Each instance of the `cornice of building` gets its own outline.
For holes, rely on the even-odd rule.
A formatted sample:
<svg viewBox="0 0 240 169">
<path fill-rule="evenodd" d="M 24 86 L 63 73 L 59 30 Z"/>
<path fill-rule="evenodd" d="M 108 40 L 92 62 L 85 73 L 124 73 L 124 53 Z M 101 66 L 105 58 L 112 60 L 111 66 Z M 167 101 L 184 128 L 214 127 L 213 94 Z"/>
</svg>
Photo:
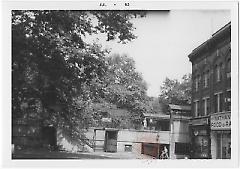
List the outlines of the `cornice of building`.
<svg viewBox="0 0 240 169">
<path fill-rule="evenodd" d="M 231 37 L 231 22 L 230 22 L 227 24 L 212 35 L 212 37 L 193 50 L 188 56 L 190 61 L 192 62 L 199 56 L 205 53 L 206 53 L 213 48 L 218 44 L 222 42 L 222 40 L 224 40 Z"/>
</svg>

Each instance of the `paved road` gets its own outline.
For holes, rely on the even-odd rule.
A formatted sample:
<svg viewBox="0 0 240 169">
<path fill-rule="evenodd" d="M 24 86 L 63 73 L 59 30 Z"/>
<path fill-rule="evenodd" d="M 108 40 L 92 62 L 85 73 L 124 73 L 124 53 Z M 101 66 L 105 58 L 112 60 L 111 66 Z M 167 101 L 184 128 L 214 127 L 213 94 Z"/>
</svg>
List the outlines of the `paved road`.
<svg viewBox="0 0 240 169">
<path fill-rule="evenodd" d="M 118 152 L 114 153 L 104 152 L 95 152 L 91 153 L 88 153 L 86 154 L 93 155 L 109 158 L 112 159 L 152 159 L 152 157 L 150 156 L 139 154 L 135 154 L 131 152 Z"/>
<path fill-rule="evenodd" d="M 16 152 L 16 153 L 12 155 L 12 159 L 111 159 L 108 157 L 99 155 L 83 153 L 77 153 L 59 152 L 53 152 L 29 151 L 22 151 L 20 152 Z"/>
<path fill-rule="evenodd" d="M 137 155 L 133 153 L 129 152 L 125 152 L 109 153 L 103 152 L 81 153 L 77 153 L 59 152 L 52 152 L 36 150 L 32 151 L 34 150 L 28 151 L 30 150 L 26 151 L 19 151 L 12 155 L 12 159 L 151 159 L 151 157 L 150 156 L 140 155 L 142 154 Z"/>
</svg>

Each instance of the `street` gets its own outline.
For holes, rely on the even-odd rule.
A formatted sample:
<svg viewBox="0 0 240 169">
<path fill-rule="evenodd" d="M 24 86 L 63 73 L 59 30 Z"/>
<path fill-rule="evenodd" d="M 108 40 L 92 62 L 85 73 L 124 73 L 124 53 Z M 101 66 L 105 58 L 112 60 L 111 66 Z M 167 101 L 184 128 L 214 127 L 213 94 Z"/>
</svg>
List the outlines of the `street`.
<svg viewBox="0 0 240 169">
<path fill-rule="evenodd" d="M 91 152 L 93 153 L 83 152 L 76 153 L 64 152 L 52 151 L 52 152 L 40 150 L 31 150 L 25 151 L 19 151 L 15 152 L 12 156 L 12 159 L 153 159 L 149 156 L 148 156 L 140 154 L 137 155 L 131 152 L 120 152 L 116 153 L 98 152 Z"/>
</svg>

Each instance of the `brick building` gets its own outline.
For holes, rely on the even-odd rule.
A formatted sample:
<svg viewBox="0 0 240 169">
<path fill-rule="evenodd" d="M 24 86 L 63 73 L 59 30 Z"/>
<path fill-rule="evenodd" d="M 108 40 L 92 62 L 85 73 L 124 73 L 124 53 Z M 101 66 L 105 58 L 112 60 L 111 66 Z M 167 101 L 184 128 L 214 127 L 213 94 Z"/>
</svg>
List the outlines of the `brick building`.
<svg viewBox="0 0 240 169">
<path fill-rule="evenodd" d="M 190 128 L 192 147 L 192 158 L 222 159 L 231 158 L 231 23 L 229 23 L 212 35 L 212 37 L 195 49 L 192 52 L 188 57 L 192 64 L 192 78 L 193 82 L 192 91 L 192 114 L 193 116 L 190 122 Z"/>
</svg>

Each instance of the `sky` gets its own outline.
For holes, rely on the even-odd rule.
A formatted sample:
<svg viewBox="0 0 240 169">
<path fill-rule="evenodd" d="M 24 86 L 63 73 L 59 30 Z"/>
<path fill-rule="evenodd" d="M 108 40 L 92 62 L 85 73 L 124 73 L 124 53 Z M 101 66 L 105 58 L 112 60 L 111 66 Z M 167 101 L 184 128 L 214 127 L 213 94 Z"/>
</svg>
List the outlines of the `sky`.
<svg viewBox="0 0 240 169">
<path fill-rule="evenodd" d="M 138 36 L 138 38 L 126 44 L 121 44 L 114 42 L 104 42 L 102 47 L 111 48 L 111 54 L 117 53 L 120 54 L 126 54 L 134 59 L 136 63 L 136 67 L 137 71 L 141 72 L 145 81 L 147 82 L 148 88 L 147 94 L 150 96 L 157 97 L 160 93 L 160 87 L 166 78 L 182 80 L 181 79 L 184 74 L 191 73 L 191 63 L 188 58 L 188 56 L 191 52 L 194 49 L 211 37 L 213 33 L 214 33 L 228 23 L 231 18 L 230 11 L 226 10 L 172 10 L 168 12 L 158 11 L 152 11 L 147 13 L 146 17 L 134 19 L 132 21 L 136 29 L 133 33 Z"/>
</svg>

